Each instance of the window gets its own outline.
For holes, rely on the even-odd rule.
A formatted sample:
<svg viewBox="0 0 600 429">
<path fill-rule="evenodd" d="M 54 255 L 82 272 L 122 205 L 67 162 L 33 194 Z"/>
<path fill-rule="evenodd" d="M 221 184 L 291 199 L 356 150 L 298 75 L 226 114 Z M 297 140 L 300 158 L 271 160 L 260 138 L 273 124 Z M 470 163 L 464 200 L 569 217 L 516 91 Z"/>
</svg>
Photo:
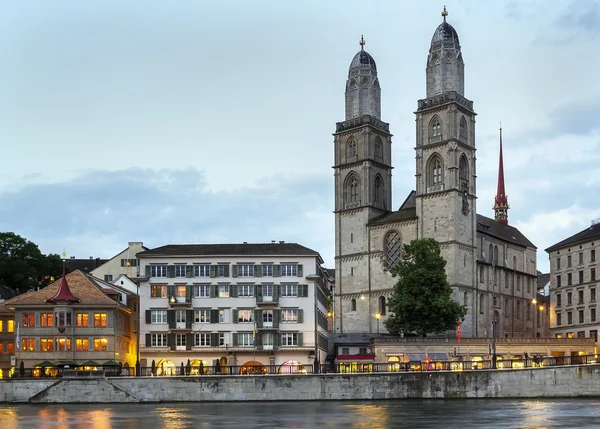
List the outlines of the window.
<svg viewBox="0 0 600 429">
<path fill-rule="evenodd" d="M 484 314 L 484 305 L 485 307 L 484 295 L 482 294 L 480 294 L 479 299 L 479 310 L 480 314 Z"/>
<path fill-rule="evenodd" d="M 151 310 L 150 315 L 151 313 L 151 324 L 166 324 L 167 322 L 167 310 Z"/>
<path fill-rule="evenodd" d="M 55 350 L 58 351 L 71 351 L 71 339 L 69 338 L 56 338 L 55 341 Z"/>
<path fill-rule="evenodd" d="M 567 276 L 567 285 L 572 285 L 572 273 L 568 273 Z"/>
<path fill-rule="evenodd" d="M 22 313 L 22 327 L 35 327 L 35 313 Z"/>
<path fill-rule="evenodd" d="M 53 346 L 55 341 L 51 338 L 41 338 L 40 341 L 40 350 L 44 352 L 52 352 L 54 348 Z"/>
<path fill-rule="evenodd" d="M 284 310 L 281 310 L 281 323 L 298 323 L 298 310 L 294 309 L 288 309 Z"/>
<path fill-rule="evenodd" d="M 289 276 L 297 276 L 297 265 L 295 264 L 281 264 L 281 275 L 282 277 Z"/>
<path fill-rule="evenodd" d="M 210 333 L 202 333 L 198 334 L 195 334 L 195 346 L 198 347 L 208 347 L 211 345 L 210 340 Z"/>
<path fill-rule="evenodd" d="M 175 264 L 175 277 L 179 277 L 180 278 L 182 277 L 186 277 L 186 265 L 181 264 L 177 264 L 176 266 Z"/>
<path fill-rule="evenodd" d="M 167 345 L 167 334 L 151 334 L 151 342 L 150 347 L 166 347 Z"/>
<path fill-rule="evenodd" d="M 238 322 L 241 323 L 249 323 L 253 322 L 253 310 L 246 309 L 244 310 L 238 310 Z"/>
<path fill-rule="evenodd" d="M 185 347 L 186 345 L 186 334 L 182 334 L 178 333 L 177 335 L 176 333 L 176 346 L 179 347 Z"/>
<path fill-rule="evenodd" d="M 481 264 L 481 266 L 479 266 L 479 281 L 480 283 L 484 283 L 484 268 Z"/>
<path fill-rule="evenodd" d="M 195 313 L 195 323 L 210 323 L 210 310 L 208 309 L 204 309 L 202 310 L 196 310 Z"/>
<path fill-rule="evenodd" d="M 567 324 L 572 324 L 572 312 L 567 312 Z"/>
<path fill-rule="evenodd" d="M 106 327 L 107 325 L 107 314 L 105 313 L 94 313 L 94 327 Z"/>
<path fill-rule="evenodd" d="M 263 313 L 263 323 L 272 323 L 273 321 L 273 310 L 264 310 Z"/>
<path fill-rule="evenodd" d="M 137 267 L 138 265 L 138 260 L 136 259 L 121 259 L 121 267 Z"/>
<path fill-rule="evenodd" d="M 40 325 L 43 327 L 52 327 L 53 325 L 53 314 L 51 313 L 42 313 L 40 316 Z"/>
<path fill-rule="evenodd" d="M 355 173 L 350 173 L 346 180 L 346 184 L 344 188 L 345 193 L 344 198 L 345 202 L 348 203 L 359 202 L 359 182 L 357 177 Z"/>
<path fill-rule="evenodd" d="M 35 351 L 35 339 L 33 338 L 22 338 L 21 341 L 21 350 L 24 351 Z"/>
<path fill-rule="evenodd" d="M 584 302 L 584 292 L 583 290 L 579 290 L 578 293 L 578 304 L 583 304 Z"/>
<path fill-rule="evenodd" d="M 254 344 L 253 339 L 253 333 L 251 332 L 241 332 L 237 334 L 237 344 L 240 346 L 251 346 Z"/>
<path fill-rule="evenodd" d="M 392 230 L 387 233 L 384 240 L 384 246 L 387 269 L 390 270 L 392 269 L 400 262 L 401 258 L 402 243 L 400 234 L 396 231 Z"/>
<path fill-rule="evenodd" d="M 296 284 L 283 284 L 281 285 L 280 286 L 280 296 L 285 297 L 295 297 L 298 295 L 297 290 L 298 289 Z"/>
<path fill-rule="evenodd" d="M 561 259 L 559 256 L 556 260 L 556 269 L 559 270 L 561 269 Z"/>
<path fill-rule="evenodd" d="M 556 281 L 557 287 L 561 287 L 561 275 L 557 275 L 556 277 Z"/>
<path fill-rule="evenodd" d="M 157 298 L 166 297 L 167 297 L 167 286 L 165 285 L 151 285 L 151 297 Z"/>
<path fill-rule="evenodd" d="M 195 285 L 193 288 L 194 297 L 199 298 L 210 298 L 210 285 Z"/>
<path fill-rule="evenodd" d="M 579 318 L 579 322 L 580 324 L 584 323 L 584 312 L 583 310 L 579 310 L 578 313 Z"/>
<path fill-rule="evenodd" d="M 378 160 L 382 160 L 383 156 L 383 154 L 382 141 L 380 137 L 376 137 L 374 145 L 374 151 L 375 159 Z"/>
<path fill-rule="evenodd" d="M 188 288 L 184 285 L 178 285 L 175 287 L 176 297 L 181 298 L 185 298 L 186 296 L 186 288 Z"/>
<path fill-rule="evenodd" d="M 4 332 L 3 331 L 3 320 L 0 320 L 0 333 Z"/>
<path fill-rule="evenodd" d="M 89 325 L 89 314 L 87 313 L 80 313 L 76 314 L 76 326 L 79 327 L 88 327 Z"/>
<path fill-rule="evenodd" d="M 468 162 L 466 156 L 463 154 L 460 159 L 459 166 L 460 191 L 464 193 L 468 193 L 469 189 L 469 171 Z"/>
<path fill-rule="evenodd" d="M 252 264 L 239 264 L 237 267 L 238 273 L 238 277 L 253 277 L 254 275 L 254 265 Z"/>
<path fill-rule="evenodd" d="M 573 293 L 569 292 L 567 294 L 567 304 L 568 306 L 572 305 L 572 294 Z"/>
<path fill-rule="evenodd" d="M 72 315 L 70 311 L 57 311 L 55 314 L 55 326 L 62 327 L 70 327 L 71 325 L 72 319 L 71 321 Z"/>
<path fill-rule="evenodd" d="M 596 270 L 595 268 L 591 268 L 590 271 L 590 281 L 596 281 Z"/>
<path fill-rule="evenodd" d="M 466 120 L 464 116 L 462 116 L 460 120 L 459 127 L 459 136 L 461 140 L 467 141 L 467 124 Z"/>
<path fill-rule="evenodd" d="M 595 302 L 596 300 L 596 289 L 594 288 L 590 288 L 590 300 L 591 302 Z"/>
<path fill-rule="evenodd" d="M 210 277 L 210 265 L 206 264 L 202 264 L 204 265 L 195 265 L 194 268 L 194 277 Z"/>
<path fill-rule="evenodd" d="M 385 297 L 381 296 L 378 301 L 378 311 L 381 316 L 385 315 L 386 313 L 386 301 Z"/>
<path fill-rule="evenodd" d="M 226 313 L 225 309 L 219 309 L 219 323 L 225 323 L 227 322 L 226 317 Z"/>
<path fill-rule="evenodd" d="M 262 265 L 262 276 L 265 277 L 272 277 L 273 275 L 273 265 Z"/>
<path fill-rule="evenodd" d="M 89 349 L 89 340 L 86 338 L 77 338 L 76 341 L 76 351 L 88 351 Z"/>
<path fill-rule="evenodd" d="M 557 307 L 561 307 L 562 303 L 561 304 L 562 299 L 561 299 L 562 297 L 560 293 L 556 295 L 556 305 Z"/>
<path fill-rule="evenodd" d="M 584 263 L 584 257 L 583 252 L 580 252 L 579 255 L 579 265 L 583 265 Z"/>
<path fill-rule="evenodd" d="M 224 333 L 219 333 L 217 334 L 218 344 L 215 346 L 225 346 L 225 337 Z"/>
<path fill-rule="evenodd" d="M 357 155 L 357 145 L 355 140 L 351 138 L 347 143 L 346 150 L 346 156 L 348 157 L 352 157 Z"/>
<path fill-rule="evenodd" d="M 595 339 L 593 340 L 597 342 L 598 338 L 598 330 L 590 330 L 590 337 Z"/>
<path fill-rule="evenodd" d="M 240 297 L 250 297 L 254 296 L 254 285 L 237 285 L 238 295 Z"/>
<path fill-rule="evenodd" d="M 9 342 L 8 345 L 7 350 L 8 354 L 14 355 L 14 342 Z"/>
<path fill-rule="evenodd" d="M 562 313 L 556 313 L 556 320 L 557 326 L 561 326 L 562 324 Z"/>
<path fill-rule="evenodd" d="M 163 278 L 167 277 L 167 266 L 165 265 L 153 265 L 155 266 L 151 266 L 151 277 L 156 277 Z"/>
<path fill-rule="evenodd" d="M 351 311 L 356 311 L 356 299 L 352 299 L 351 302 Z"/>
<path fill-rule="evenodd" d="M 567 267 L 571 267 L 572 265 L 572 255 L 568 255 L 567 258 Z"/>
<path fill-rule="evenodd" d="M 281 340 L 282 346 L 297 346 L 298 344 L 298 334 L 296 333 L 282 333 L 281 336 Z"/>
<path fill-rule="evenodd" d="M 176 313 L 176 322 L 179 323 L 185 323 L 186 321 L 186 310 L 177 310 Z"/>
<path fill-rule="evenodd" d="M 374 185 L 374 202 L 378 204 L 379 204 L 383 203 L 384 197 L 384 188 L 383 181 L 380 175 L 375 176 Z"/>
<path fill-rule="evenodd" d="M 518 269 L 517 264 L 517 259 L 515 255 L 513 257 L 513 270 L 517 271 L 516 270 Z"/>
<path fill-rule="evenodd" d="M 219 285 L 218 288 L 218 296 L 221 297 L 229 297 L 229 285 Z"/>
<path fill-rule="evenodd" d="M 520 291 L 521 289 L 521 277 L 519 276 L 517 276 L 517 291 Z"/>
<path fill-rule="evenodd" d="M 438 155 L 434 155 L 430 161 L 428 170 L 429 174 L 429 185 L 434 185 L 441 184 L 443 180 L 442 177 L 442 163 L 441 159 Z"/>
<path fill-rule="evenodd" d="M 217 267 L 217 277 L 229 277 L 229 265 L 225 264 L 219 264 Z"/>
<path fill-rule="evenodd" d="M 578 274 L 578 280 L 579 280 L 578 284 L 580 284 L 584 283 L 584 273 L 583 271 L 579 271 Z"/>
<path fill-rule="evenodd" d="M 105 275 L 104 276 L 104 280 L 105 282 L 109 282 L 109 283 L 113 281 L 113 275 L 109 274 Z"/>
<path fill-rule="evenodd" d="M 591 308 L 590 311 L 590 322 L 595 322 L 596 320 L 596 310 L 595 308 Z"/>
<path fill-rule="evenodd" d="M 265 299 L 265 297 L 272 297 L 273 295 L 273 285 L 262 285 L 262 291 L 263 299 Z"/>
<path fill-rule="evenodd" d="M 94 338 L 94 351 L 106 351 L 107 349 L 107 338 Z"/>
<path fill-rule="evenodd" d="M 13 333 L 15 328 L 15 321 L 13 320 L 8 320 L 7 329 L 8 329 L 7 332 L 9 333 Z"/>
<path fill-rule="evenodd" d="M 435 117 L 431 120 L 430 127 L 430 136 L 433 137 L 437 136 L 441 136 L 441 124 L 439 118 Z"/>
<path fill-rule="evenodd" d="M 590 256 L 591 262 L 595 262 L 596 260 L 596 254 L 595 249 L 591 249 Z"/>
</svg>

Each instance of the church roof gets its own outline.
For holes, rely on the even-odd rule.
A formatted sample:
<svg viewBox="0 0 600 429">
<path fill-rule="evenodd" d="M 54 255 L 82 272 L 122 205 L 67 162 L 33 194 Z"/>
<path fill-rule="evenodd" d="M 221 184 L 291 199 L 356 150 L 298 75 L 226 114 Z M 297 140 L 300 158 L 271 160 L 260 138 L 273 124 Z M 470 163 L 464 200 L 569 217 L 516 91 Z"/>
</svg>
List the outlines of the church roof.
<svg viewBox="0 0 600 429">
<path fill-rule="evenodd" d="M 504 241 L 524 247 L 528 247 L 536 249 L 538 248 L 532 243 L 516 228 L 510 225 L 505 225 L 495 220 L 479 214 L 477 214 L 477 232 L 488 235 Z"/>
<path fill-rule="evenodd" d="M 459 39 L 458 34 L 454 28 L 448 23 L 444 20 L 437 28 L 434 33 L 431 41 L 431 45 L 432 45 L 438 42 L 452 41 L 459 45 Z"/>
<path fill-rule="evenodd" d="M 570 245 L 577 243 L 582 242 L 588 241 L 596 239 L 600 239 L 600 222 L 594 223 L 589 227 L 553 245 L 545 250 L 546 252 L 550 252 L 557 249 Z"/>
<path fill-rule="evenodd" d="M 403 221 L 415 219 L 417 218 L 416 211 L 416 204 L 415 199 L 416 193 L 413 189 L 406 199 L 400 207 L 398 211 L 387 213 L 373 219 L 369 224 L 369 226 L 375 225 L 379 225 Z"/>
<path fill-rule="evenodd" d="M 350 71 L 355 68 L 358 68 L 362 66 L 370 66 L 375 73 L 377 71 L 376 64 L 374 59 L 369 53 L 362 49 L 354 57 L 351 63 L 350 67 Z"/>
</svg>

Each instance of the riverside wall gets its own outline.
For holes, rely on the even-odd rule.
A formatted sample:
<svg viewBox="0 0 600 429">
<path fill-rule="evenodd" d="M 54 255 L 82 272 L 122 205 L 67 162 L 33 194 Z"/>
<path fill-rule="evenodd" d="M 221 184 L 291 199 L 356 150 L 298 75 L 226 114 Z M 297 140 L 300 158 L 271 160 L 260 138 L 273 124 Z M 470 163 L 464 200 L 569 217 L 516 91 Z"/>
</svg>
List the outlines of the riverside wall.
<svg viewBox="0 0 600 429">
<path fill-rule="evenodd" d="M 111 403 L 235 401 L 366 400 L 419 398 L 428 399 L 469 398 L 600 397 L 600 365 L 586 365 L 545 368 L 536 368 L 509 370 L 490 370 L 447 372 L 295 375 L 224 376 L 83 378 L 40 379 L 16 379 L 0 380 L 0 402 L 9 403 Z"/>
</svg>

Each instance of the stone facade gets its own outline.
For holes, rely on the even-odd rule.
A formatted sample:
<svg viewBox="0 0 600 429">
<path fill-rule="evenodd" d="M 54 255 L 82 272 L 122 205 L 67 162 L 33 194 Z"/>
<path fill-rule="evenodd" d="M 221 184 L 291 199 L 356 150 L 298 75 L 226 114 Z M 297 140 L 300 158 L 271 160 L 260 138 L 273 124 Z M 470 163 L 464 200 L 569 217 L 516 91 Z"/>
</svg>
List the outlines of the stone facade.
<svg viewBox="0 0 600 429">
<path fill-rule="evenodd" d="M 416 113 L 415 188 L 397 211 L 392 209 L 392 181 L 391 136 L 388 124 L 380 120 L 380 88 L 365 81 L 360 101 L 350 82 L 361 76 L 377 76 L 374 59 L 364 51 L 364 40 L 350 67 L 346 89 L 346 119 L 337 124 L 334 139 L 336 290 L 334 309 L 334 331 L 339 334 L 385 332 L 386 305 L 395 282 L 389 271 L 401 258 L 402 245 L 418 238 L 433 237 L 440 243 L 443 255 L 447 262 L 446 271 L 454 299 L 467 307 L 467 315 L 462 324 L 462 335 L 466 337 L 490 337 L 492 321 L 497 323 L 498 335 L 514 337 L 534 336 L 535 329 L 533 316 L 536 272 L 536 248 L 516 228 L 477 214 L 475 119 L 473 103 L 464 96 L 464 65 L 457 33 L 445 20 L 434 32 L 426 72 L 427 99 L 419 100 Z M 367 98 L 370 103 L 358 103 Z"/>
</svg>

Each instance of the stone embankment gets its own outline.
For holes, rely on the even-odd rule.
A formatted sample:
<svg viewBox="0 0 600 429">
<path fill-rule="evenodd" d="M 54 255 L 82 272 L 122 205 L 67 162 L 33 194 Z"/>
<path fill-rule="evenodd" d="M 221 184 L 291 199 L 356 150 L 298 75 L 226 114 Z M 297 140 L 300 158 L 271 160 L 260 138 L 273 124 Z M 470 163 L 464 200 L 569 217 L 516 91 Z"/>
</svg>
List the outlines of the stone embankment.
<svg viewBox="0 0 600 429">
<path fill-rule="evenodd" d="M 220 376 L 164 377 L 104 377 L 84 378 L 66 377 L 59 379 L 9 379 L 0 381 L 0 402 L 9 403 L 103 403 L 243 401 L 330 400 L 366 400 L 415 398 L 432 399 L 465 398 L 592 397 L 600 396 L 600 365 L 559 367 L 506 370 L 487 370 L 456 372 L 433 372 L 300 375 Z"/>
</svg>

